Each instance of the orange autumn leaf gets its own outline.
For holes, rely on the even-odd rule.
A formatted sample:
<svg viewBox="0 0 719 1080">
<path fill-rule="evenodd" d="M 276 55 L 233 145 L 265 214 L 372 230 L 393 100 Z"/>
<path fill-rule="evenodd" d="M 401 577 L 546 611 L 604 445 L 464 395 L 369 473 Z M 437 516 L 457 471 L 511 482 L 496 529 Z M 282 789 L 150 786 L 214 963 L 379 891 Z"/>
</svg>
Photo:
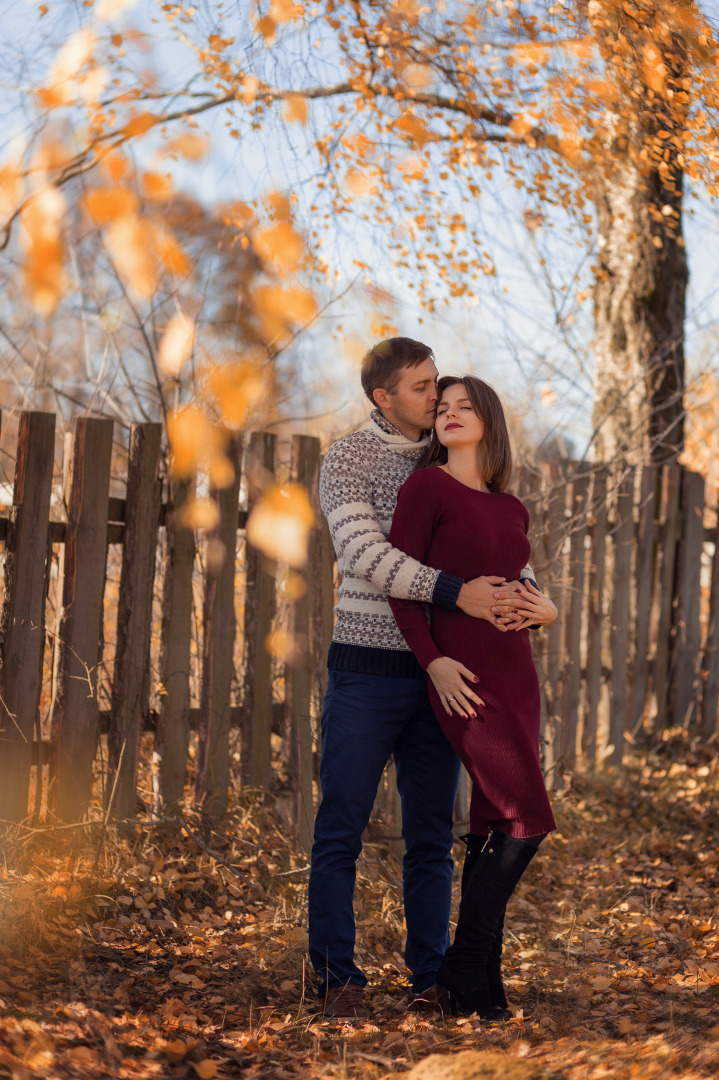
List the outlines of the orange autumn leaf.
<svg viewBox="0 0 719 1080">
<path fill-rule="evenodd" d="M 137 5 L 138 0 L 98 0 L 94 10 L 96 17 L 102 21 L 109 21 L 121 14 Z"/>
<path fill-rule="evenodd" d="M 20 169 L 16 164 L 6 164 L 0 168 L 0 220 L 9 217 L 16 209 L 20 201 L 22 190 L 22 179 Z"/>
<path fill-rule="evenodd" d="M 157 254 L 167 273 L 176 277 L 183 277 L 190 273 L 191 266 L 190 259 L 167 226 L 156 231 L 155 238 L 155 243 Z"/>
<path fill-rule="evenodd" d="M 285 288 L 275 285 L 258 286 L 254 292 L 255 309 L 260 317 L 263 332 L 267 340 L 283 339 L 289 336 L 293 327 L 309 323 L 316 314 L 317 310 L 315 298 L 310 291 L 299 286 Z"/>
<path fill-rule="evenodd" d="M 195 405 L 189 405 L 184 408 L 170 413 L 167 420 L 167 433 L 171 451 L 171 469 L 176 476 L 183 478 L 192 477 L 214 442 L 213 427 L 204 411 Z"/>
<path fill-rule="evenodd" d="M 394 126 L 395 130 L 400 132 L 407 137 L 412 144 L 422 148 L 426 143 L 437 139 L 437 135 L 430 130 L 424 120 L 409 111 L 405 111 L 395 123 Z"/>
<path fill-rule="evenodd" d="M 283 116 L 286 122 L 297 122 L 303 125 L 306 125 L 309 113 L 307 100 L 302 96 L 298 94 L 290 94 L 283 103 Z"/>
<path fill-rule="evenodd" d="M 161 118 L 149 112 L 143 112 L 131 118 L 129 122 L 122 129 L 125 136 L 129 138 L 139 136 L 145 133 L 157 124 Z"/>
<path fill-rule="evenodd" d="M 193 324 L 184 314 L 177 312 L 170 320 L 162 337 L 158 351 L 158 367 L 166 374 L 177 377 L 192 352 L 195 329 Z"/>
<path fill-rule="evenodd" d="M 272 261 L 281 272 L 292 272 L 297 269 L 304 253 L 304 241 L 288 222 L 281 222 L 269 228 L 258 231 L 252 237 L 253 245 L 258 254 L 264 259 Z"/>
<path fill-rule="evenodd" d="M 254 506 L 248 518 L 246 532 L 248 541 L 264 553 L 269 558 L 285 562 L 294 567 L 302 567 L 306 562 L 310 532 L 316 519 L 306 490 L 301 484 L 289 483 L 284 485 L 270 485 Z"/>
<path fill-rule="evenodd" d="M 199 161 L 205 156 L 209 148 L 209 142 L 206 136 L 194 132 L 188 131 L 168 142 L 168 150 L 178 154 L 192 161 Z"/>
<path fill-rule="evenodd" d="M 47 317 L 54 311 L 64 290 L 64 247 L 62 242 L 61 227 L 66 205 L 63 195 L 55 187 L 47 186 L 34 195 L 24 208 L 21 215 L 22 235 L 22 244 L 24 251 L 23 271 L 24 279 L 33 307 L 42 317 Z"/>
<path fill-rule="evenodd" d="M 209 374 L 208 385 L 216 400 L 226 422 L 232 426 L 241 426 L 246 420 L 250 410 L 269 390 L 266 374 L 254 363 L 244 361 L 236 363 L 221 363 Z"/>
<path fill-rule="evenodd" d="M 293 0 L 272 0 L 269 11 L 269 15 L 274 22 L 279 24 L 291 21 L 298 17 L 302 11 L 301 7 L 293 2 Z"/>
<path fill-rule="evenodd" d="M 157 266 L 153 245 L 154 235 L 148 223 L 132 215 L 128 215 L 112 221 L 106 231 L 106 243 L 119 273 L 135 296 L 145 299 L 152 295 L 155 285 Z"/>
<path fill-rule="evenodd" d="M 162 174 L 150 171 L 143 174 L 141 181 L 143 194 L 150 199 L 166 199 L 173 193 L 173 185 L 171 177 L 167 174 Z"/>
<path fill-rule="evenodd" d="M 402 81 L 409 89 L 424 89 L 431 85 L 434 77 L 434 72 L 430 65 L 417 63 L 411 63 L 402 68 L 400 75 Z"/>
<path fill-rule="evenodd" d="M 115 183 L 116 183 L 128 174 L 130 163 L 124 154 L 117 150 L 105 148 L 99 148 L 97 152 L 97 157 L 102 171 Z"/>
<path fill-rule="evenodd" d="M 120 217 L 134 213 L 137 207 L 137 200 L 135 196 L 128 188 L 116 186 L 109 188 L 98 188 L 87 192 L 82 201 L 84 206 L 88 213 L 97 224 L 104 225 Z"/>
</svg>

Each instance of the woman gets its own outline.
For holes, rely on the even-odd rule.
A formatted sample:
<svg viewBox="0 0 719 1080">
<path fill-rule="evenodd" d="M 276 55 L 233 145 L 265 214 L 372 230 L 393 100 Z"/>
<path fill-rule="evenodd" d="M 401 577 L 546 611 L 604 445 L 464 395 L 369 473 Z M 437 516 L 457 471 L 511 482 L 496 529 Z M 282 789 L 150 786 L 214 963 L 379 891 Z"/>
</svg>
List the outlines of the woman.
<svg viewBox="0 0 719 1080">
<path fill-rule="evenodd" d="M 390 599 L 397 623 L 412 651 L 430 676 L 430 698 L 441 727 L 467 769 L 473 783 L 460 908 L 454 942 L 447 951 L 437 977 L 439 1003 L 463 1013 L 475 1012 L 487 1019 L 509 1018 L 501 977 L 502 934 L 506 904 L 542 840 L 555 826 L 539 762 L 540 695 L 527 627 L 552 623 L 557 613 L 554 604 L 529 582 L 517 592 L 518 620 L 504 633 L 488 622 L 433 606 L 429 624 L 422 603 Z M 439 379 L 437 417 L 432 443 L 400 491 L 389 542 L 424 563 L 467 580 L 491 572 L 514 582 L 529 559 L 528 512 L 522 503 L 507 491 L 513 464 L 503 408 L 494 390 L 474 376 Z"/>
</svg>

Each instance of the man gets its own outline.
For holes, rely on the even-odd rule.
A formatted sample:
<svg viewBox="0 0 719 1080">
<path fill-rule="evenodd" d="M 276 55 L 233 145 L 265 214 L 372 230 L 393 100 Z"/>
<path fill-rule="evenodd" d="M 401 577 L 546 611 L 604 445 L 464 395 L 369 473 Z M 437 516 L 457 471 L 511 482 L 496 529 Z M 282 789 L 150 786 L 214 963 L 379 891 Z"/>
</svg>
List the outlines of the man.
<svg viewBox="0 0 719 1080">
<path fill-rule="evenodd" d="M 319 977 L 327 1017 L 369 1017 L 363 993 L 367 978 L 354 961 L 355 929 L 353 903 L 356 865 L 383 769 L 393 755 L 401 800 L 404 844 L 403 885 L 407 938 L 405 954 L 415 996 L 432 999 L 436 973 L 447 947 L 452 883 L 453 812 L 460 764 L 436 721 L 426 688 L 427 677 L 401 636 L 386 599 L 387 595 L 433 603 L 492 621 L 501 631 L 513 606 L 511 582 L 498 592 L 502 578 L 483 577 L 468 582 L 420 564 L 389 545 L 387 539 L 400 487 L 413 470 L 435 420 L 437 369 L 429 346 L 398 336 L 373 347 L 362 362 L 362 387 L 373 405 L 371 427 L 340 438 L 327 452 L 320 476 L 320 500 L 330 529 L 342 579 L 333 637 L 328 657 L 329 678 L 322 719 L 321 802 L 316 820 L 309 886 L 309 948 L 312 963 Z M 476 705 L 479 700 L 468 684 L 475 676 L 460 664 L 444 656 L 441 661 L 459 692 Z"/>
</svg>

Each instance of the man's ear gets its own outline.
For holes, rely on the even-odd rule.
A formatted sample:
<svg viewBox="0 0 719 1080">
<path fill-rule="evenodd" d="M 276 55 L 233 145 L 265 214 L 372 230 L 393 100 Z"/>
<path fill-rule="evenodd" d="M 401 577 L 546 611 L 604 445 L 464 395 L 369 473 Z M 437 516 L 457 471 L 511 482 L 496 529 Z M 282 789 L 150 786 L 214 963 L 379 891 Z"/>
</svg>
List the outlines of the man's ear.
<svg viewBox="0 0 719 1080">
<path fill-rule="evenodd" d="M 391 398 L 388 392 L 385 388 L 380 387 L 375 389 L 373 393 L 375 404 L 380 408 L 386 408 L 390 403 Z"/>
</svg>

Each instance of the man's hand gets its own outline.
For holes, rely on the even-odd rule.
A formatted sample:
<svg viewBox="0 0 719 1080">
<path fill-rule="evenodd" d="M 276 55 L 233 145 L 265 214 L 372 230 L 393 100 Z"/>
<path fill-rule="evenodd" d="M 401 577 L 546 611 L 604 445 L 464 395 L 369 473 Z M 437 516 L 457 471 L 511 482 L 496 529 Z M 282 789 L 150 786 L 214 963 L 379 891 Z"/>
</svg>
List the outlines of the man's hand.
<svg viewBox="0 0 719 1080">
<path fill-rule="evenodd" d="M 514 610 L 514 621 L 508 624 L 504 629 L 511 630 L 520 630 L 530 626 L 541 626 L 551 624 L 557 617 L 557 609 L 553 602 L 527 580 L 518 590 L 513 590 L 511 604 Z M 503 608 L 498 605 L 508 603 L 504 600 L 499 600 L 492 610 L 499 619 L 506 615 Z M 501 593 L 497 592 L 494 597 L 499 597 Z"/>
<path fill-rule="evenodd" d="M 499 630 L 506 631 L 506 628 L 492 609 L 498 604 L 495 598 L 497 586 L 505 586 L 506 578 L 497 576 L 481 576 L 463 584 L 460 590 L 457 600 L 457 607 L 467 614 L 475 618 L 484 619 L 496 626 Z M 511 613 L 514 604 L 506 603 L 498 609 L 505 615 Z"/>
<path fill-rule="evenodd" d="M 484 701 L 469 688 L 465 679 L 473 683 L 479 682 L 478 678 L 461 663 L 448 657 L 439 657 L 431 662 L 426 669 L 438 693 L 445 712 L 450 716 L 453 710 L 465 719 L 469 717 L 476 718 L 476 706 L 484 706 Z"/>
</svg>

